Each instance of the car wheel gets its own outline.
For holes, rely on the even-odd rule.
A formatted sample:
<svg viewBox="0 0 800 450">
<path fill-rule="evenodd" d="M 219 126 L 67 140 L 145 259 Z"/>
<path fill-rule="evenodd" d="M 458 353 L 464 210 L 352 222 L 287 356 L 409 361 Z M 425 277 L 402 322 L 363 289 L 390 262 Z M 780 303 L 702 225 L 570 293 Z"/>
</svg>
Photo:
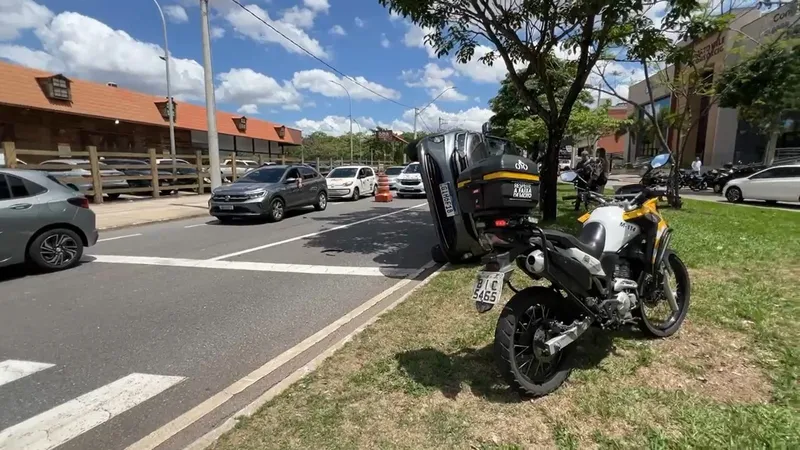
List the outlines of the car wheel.
<svg viewBox="0 0 800 450">
<path fill-rule="evenodd" d="M 372 191 L 371 196 L 376 196 L 378 191 L 378 187 L 377 183 L 374 183 Z"/>
<path fill-rule="evenodd" d="M 742 192 L 738 187 L 730 187 L 726 192 L 726 198 L 729 202 L 734 203 L 738 203 L 743 201 Z"/>
<path fill-rule="evenodd" d="M 121 194 L 119 193 L 113 193 L 111 194 L 107 194 L 109 200 L 116 200 L 120 198 Z"/>
<path fill-rule="evenodd" d="M 721 184 L 717 183 L 715 183 L 713 187 L 713 192 L 719 194 L 723 191 L 722 190 L 723 186 Z"/>
<path fill-rule="evenodd" d="M 397 193 L 396 196 L 398 198 L 405 198 L 405 195 L 400 193 Z"/>
<path fill-rule="evenodd" d="M 285 204 L 283 200 L 279 198 L 275 198 L 270 204 L 268 215 L 269 220 L 273 222 L 277 222 L 281 221 L 284 217 L 285 213 Z"/>
<path fill-rule="evenodd" d="M 28 254 L 29 260 L 39 268 L 46 271 L 64 270 L 73 267 L 79 263 L 82 256 L 84 247 L 81 239 L 74 231 L 63 228 L 56 228 L 44 232 L 37 236 L 31 243 L 28 249 Z"/>
<path fill-rule="evenodd" d="M 314 205 L 315 210 L 320 211 L 322 211 L 326 209 L 328 201 L 326 192 L 320 192 L 318 195 L 316 202 Z"/>
<path fill-rule="evenodd" d="M 360 192 L 358 187 L 355 187 L 353 192 L 352 199 L 354 201 L 358 200 L 360 197 Z"/>
</svg>

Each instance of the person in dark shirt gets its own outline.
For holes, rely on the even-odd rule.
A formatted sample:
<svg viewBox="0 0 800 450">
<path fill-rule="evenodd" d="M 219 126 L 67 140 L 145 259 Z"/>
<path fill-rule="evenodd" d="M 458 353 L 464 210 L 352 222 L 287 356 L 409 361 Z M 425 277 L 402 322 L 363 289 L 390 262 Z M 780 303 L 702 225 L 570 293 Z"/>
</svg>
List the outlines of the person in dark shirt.
<svg viewBox="0 0 800 450">
<path fill-rule="evenodd" d="M 588 182 L 591 180 L 592 166 L 588 151 L 584 150 L 581 154 L 581 159 L 576 163 L 575 170 L 579 177 L 576 180 L 576 187 L 578 190 L 578 195 L 574 207 L 577 212 L 580 208 L 581 198 L 580 191 L 589 188 Z"/>
<path fill-rule="evenodd" d="M 594 191 L 603 194 L 607 183 L 610 172 L 610 162 L 605 148 L 601 147 L 597 149 L 597 160 L 594 173 L 592 187 Z"/>
</svg>

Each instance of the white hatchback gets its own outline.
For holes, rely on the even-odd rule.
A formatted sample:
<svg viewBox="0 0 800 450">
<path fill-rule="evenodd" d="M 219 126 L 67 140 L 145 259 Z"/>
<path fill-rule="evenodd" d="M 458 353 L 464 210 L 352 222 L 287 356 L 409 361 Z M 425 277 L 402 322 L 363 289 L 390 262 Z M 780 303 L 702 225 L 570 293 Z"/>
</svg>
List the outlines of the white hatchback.
<svg viewBox="0 0 800 450">
<path fill-rule="evenodd" d="M 353 200 L 357 200 L 364 195 L 375 195 L 377 192 L 377 180 L 374 172 L 371 167 L 363 166 L 345 166 L 335 168 L 329 172 L 326 178 L 329 198 L 349 198 Z"/>
<path fill-rule="evenodd" d="M 779 201 L 788 202 L 800 202 L 800 163 L 770 167 L 747 177 L 730 180 L 724 187 L 723 194 L 729 202 L 740 202 L 744 200 L 763 200 L 769 203 L 774 203 Z"/>
</svg>

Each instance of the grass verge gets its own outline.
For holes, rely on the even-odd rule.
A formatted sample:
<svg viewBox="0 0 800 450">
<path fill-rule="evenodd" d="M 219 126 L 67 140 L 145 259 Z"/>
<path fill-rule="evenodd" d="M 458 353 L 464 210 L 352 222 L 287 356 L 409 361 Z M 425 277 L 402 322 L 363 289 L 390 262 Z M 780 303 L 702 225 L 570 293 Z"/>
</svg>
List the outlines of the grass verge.
<svg viewBox="0 0 800 450">
<path fill-rule="evenodd" d="M 673 246 L 690 268 L 693 283 L 692 306 L 683 330 L 668 340 L 649 340 L 634 332 L 589 332 L 578 344 L 579 367 L 559 392 L 530 402 L 512 393 L 495 371 L 491 346 L 499 308 L 480 316 L 468 300 L 475 267 L 448 270 L 372 326 L 310 374 L 217 441 L 216 449 L 309 448 L 465 448 L 488 449 L 546 448 L 800 448 L 800 397 L 797 378 L 800 371 L 800 214 L 791 212 L 687 201 L 681 211 L 664 210 L 674 231 Z M 563 206 L 558 225 L 574 229 L 576 214 Z"/>
</svg>

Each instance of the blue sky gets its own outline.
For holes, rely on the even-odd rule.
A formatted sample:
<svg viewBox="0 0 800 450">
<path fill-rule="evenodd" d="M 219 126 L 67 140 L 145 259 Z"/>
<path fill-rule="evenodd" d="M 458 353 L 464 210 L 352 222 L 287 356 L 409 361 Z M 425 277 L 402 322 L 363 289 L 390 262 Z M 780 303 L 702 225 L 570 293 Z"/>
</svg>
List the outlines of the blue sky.
<svg viewBox="0 0 800 450">
<path fill-rule="evenodd" d="M 453 87 L 423 114 L 419 129 L 437 128 L 440 116 L 446 127 L 458 126 L 478 129 L 491 115 L 487 102 L 495 93 L 506 68 L 501 64 L 489 68 L 476 61 L 466 65 L 456 64 L 449 56 L 438 60 L 422 42 L 423 30 L 398 17 L 392 16 L 374 0 L 246 0 L 241 2 L 331 65 L 403 105 L 422 107 L 447 87 Z M 353 116 L 365 129 L 380 125 L 403 131 L 410 129 L 413 115 L 403 106 L 384 100 L 335 75 L 329 68 L 295 48 L 229 0 L 212 0 L 212 52 L 218 108 L 302 128 L 306 132 L 320 130 L 337 134 L 347 131 L 348 100 L 344 91 L 329 80 L 344 84 L 353 96 Z M 165 96 L 164 66 L 157 56 L 163 52 L 162 24 L 152 0 L 0 0 L 0 57 L 16 63 L 102 82 L 113 81 L 125 87 Z M 173 59 L 173 95 L 183 100 L 203 103 L 201 28 L 198 0 L 159 0 L 168 17 L 169 46 Z"/>
</svg>

